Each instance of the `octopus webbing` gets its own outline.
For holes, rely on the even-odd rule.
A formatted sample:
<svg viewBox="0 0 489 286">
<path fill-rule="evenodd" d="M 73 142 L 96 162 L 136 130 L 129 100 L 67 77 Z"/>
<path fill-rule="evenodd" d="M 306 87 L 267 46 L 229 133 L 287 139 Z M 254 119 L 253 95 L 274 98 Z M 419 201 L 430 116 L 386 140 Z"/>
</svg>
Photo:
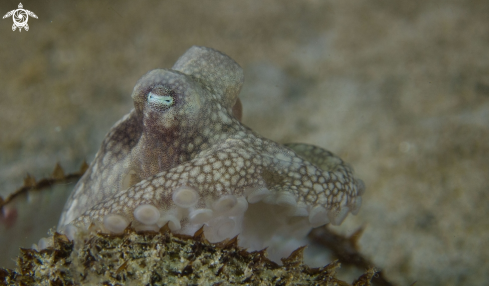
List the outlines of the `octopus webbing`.
<svg viewBox="0 0 489 286">
<path fill-rule="evenodd" d="M 148 72 L 137 82 L 132 94 L 135 108 L 125 116 L 110 130 L 90 167 L 75 187 L 66 204 L 58 226 L 59 230 L 69 233 L 75 230 L 88 228 L 110 233 L 121 233 L 130 225 L 137 230 L 157 230 L 166 225 L 175 233 L 192 234 L 203 226 L 205 237 L 212 243 L 239 235 L 239 245 L 256 250 L 268 245 L 276 235 L 303 238 L 312 228 L 328 224 L 339 225 L 349 213 L 358 214 L 365 188 L 362 181 L 353 177 L 352 169 L 337 156 L 321 148 L 304 144 L 278 144 L 259 135 L 240 122 L 241 106 L 238 96 L 244 81 L 243 70 L 235 61 L 221 52 L 209 48 L 193 46 L 169 69 L 158 69 Z"/>
</svg>

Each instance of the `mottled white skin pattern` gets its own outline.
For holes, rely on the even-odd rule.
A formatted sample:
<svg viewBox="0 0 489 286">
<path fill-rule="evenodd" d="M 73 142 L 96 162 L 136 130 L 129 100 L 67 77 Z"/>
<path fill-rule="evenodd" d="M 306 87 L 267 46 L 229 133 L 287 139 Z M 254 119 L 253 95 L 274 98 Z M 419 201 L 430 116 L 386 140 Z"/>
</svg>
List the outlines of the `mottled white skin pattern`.
<svg viewBox="0 0 489 286">
<path fill-rule="evenodd" d="M 161 69 L 150 71 L 139 80 L 132 93 L 135 109 L 115 124 L 105 139 L 94 161 L 77 185 L 67 202 L 58 226 L 62 230 L 67 224 L 83 228 L 93 227 L 102 231 L 119 231 L 126 223 L 142 230 L 157 229 L 168 222 L 171 229 L 184 233 L 191 233 L 203 225 L 206 236 L 215 242 L 241 233 L 240 238 L 244 245 L 257 248 L 265 244 L 276 234 L 295 234 L 302 237 L 313 227 L 330 223 L 339 224 L 349 211 L 358 213 L 364 188 L 362 181 L 355 179 L 350 168 L 340 159 L 324 149 L 304 144 L 282 145 L 261 137 L 245 126 L 233 114 L 233 107 L 236 103 L 244 80 L 242 69 L 229 57 L 212 49 L 192 46 L 176 63 L 172 69 Z M 171 99 L 168 105 L 149 102 L 149 93 Z M 142 222 L 152 221 L 153 205 L 161 212 L 153 217 L 160 222 L 148 226 Z M 134 211 L 140 205 L 148 205 L 136 211 L 144 210 L 145 220 L 139 220 Z M 190 191 L 175 193 L 183 188 Z M 110 221 L 117 221 L 113 226 Z"/>
</svg>

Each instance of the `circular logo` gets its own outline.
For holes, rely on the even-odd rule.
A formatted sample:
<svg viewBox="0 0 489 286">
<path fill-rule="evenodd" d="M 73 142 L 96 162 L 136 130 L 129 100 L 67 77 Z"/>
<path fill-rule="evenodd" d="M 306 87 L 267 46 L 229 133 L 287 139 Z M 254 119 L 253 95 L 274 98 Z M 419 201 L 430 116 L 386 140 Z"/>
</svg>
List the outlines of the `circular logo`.
<svg viewBox="0 0 489 286">
<path fill-rule="evenodd" d="M 17 9 L 14 13 L 13 18 L 14 23 L 18 26 L 23 26 L 27 23 L 28 19 L 28 15 L 25 10 L 21 9 Z"/>
</svg>

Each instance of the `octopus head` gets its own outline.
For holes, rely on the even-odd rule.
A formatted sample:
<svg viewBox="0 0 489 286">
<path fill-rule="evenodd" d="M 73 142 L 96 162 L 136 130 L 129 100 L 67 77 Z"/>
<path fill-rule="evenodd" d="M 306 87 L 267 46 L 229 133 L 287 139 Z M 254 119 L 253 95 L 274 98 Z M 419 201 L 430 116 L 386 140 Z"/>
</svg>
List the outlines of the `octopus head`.
<svg viewBox="0 0 489 286">
<path fill-rule="evenodd" d="M 142 121 L 142 125 L 147 134 L 152 134 L 167 133 L 171 130 L 182 128 L 192 128 L 200 116 L 202 105 L 206 97 L 202 97 L 203 91 L 200 85 L 195 82 L 189 76 L 176 71 L 161 69 L 157 69 L 149 72 L 138 81 L 135 87 L 132 95 L 137 115 Z"/>
</svg>

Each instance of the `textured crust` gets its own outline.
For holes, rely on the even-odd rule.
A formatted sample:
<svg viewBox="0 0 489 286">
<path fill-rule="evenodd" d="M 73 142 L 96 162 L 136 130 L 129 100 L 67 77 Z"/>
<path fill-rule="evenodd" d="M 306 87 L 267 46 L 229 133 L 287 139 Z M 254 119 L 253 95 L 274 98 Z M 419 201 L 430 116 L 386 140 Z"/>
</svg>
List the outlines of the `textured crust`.
<svg viewBox="0 0 489 286">
<path fill-rule="evenodd" d="M 335 272 L 340 265 L 337 261 L 320 268 L 311 268 L 303 264 L 303 247 L 296 250 L 287 259 L 281 259 L 284 265 L 280 266 L 266 258 L 266 250 L 249 252 L 237 246 L 237 238 L 214 244 L 209 243 L 205 238 L 201 229 L 193 236 L 173 235 L 166 226 L 158 232 L 146 232 L 138 233 L 128 227 L 122 235 L 90 234 L 83 238 L 78 236 L 76 244 L 56 232 L 53 236 L 53 246 L 39 252 L 32 249 L 22 249 L 17 261 L 18 270 L 0 269 L 0 281 L 5 285 L 172 285 L 230 285 L 352 285 L 336 279 Z M 355 281 L 353 285 L 369 285 L 374 272 L 370 269 Z"/>
</svg>

